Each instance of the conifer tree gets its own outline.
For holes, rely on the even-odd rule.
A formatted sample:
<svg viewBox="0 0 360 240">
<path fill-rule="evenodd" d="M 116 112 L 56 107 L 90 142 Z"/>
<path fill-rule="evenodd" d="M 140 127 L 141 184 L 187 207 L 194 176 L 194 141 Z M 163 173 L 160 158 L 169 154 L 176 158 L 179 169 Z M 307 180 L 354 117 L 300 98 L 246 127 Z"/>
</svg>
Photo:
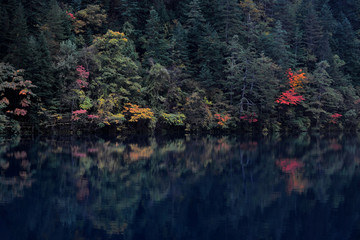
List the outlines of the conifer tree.
<svg viewBox="0 0 360 240">
<path fill-rule="evenodd" d="M 24 12 L 24 10 L 23 6 L 20 2 L 14 14 L 14 18 L 11 23 L 10 31 L 9 36 L 11 43 L 9 47 L 8 54 L 6 58 L 7 61 L 9 61 L 17 68 L 23 67 L 22 64 L 22 57 L 27 47 L 27 40 L 28 30 Z"/>
<path fill-rule="evenodd" d="M 356 35 L 350 22 L 346 17 L 344 17 L 338 27 L 336 34 L 336 53 L 346 62 L 344 67 L 345 73 L 352 75 L 352 80 L 357 82 L 360 78 L 359 73 L 360 75 L 360 48 L 359 50 L 360 45 L 359 40 Z"/>
<path fill-rule="evenodd" d="M 46 39 L 42 33 L 37 41 L 34 37 L 30 37 L 28 41 L 28 47 L 24 55 L 25 56 L 24 61 L 26 71 L 25 73 L 25 77 L 33 80 L 31 81 L 38 87 L 34 89 L 34 93 L 38 96 L 46 108 L 51 108 L 55 109 L 56 104 L 55 102 L 57 87 L 55 84 L 54 73 L 50 53 Z"/>
<path fill-rule="evenodd" d="M 290 67 L 294 67 L 295 63 L 295 59 L 294 61 L 291 51 L 290 53 L 290 46 L 286 41 L 287 37 L 287 33 L 284 29 L 283 31 L 282 25 L 280 21 L 277 21 L 274 26 L 273 31 L 272 33 L 266 36 L 265 40 L 267 40 L 264 47 L 265 47 L 265 51 L 268 55 L 270 57 L 279 65 L 283 67 L 286 69 Z"/>
<path fill-rule="evenodd" d="M 218 0 L 216 5 L 217 9 L 217 14 L 218 18 L 216 20 L 214 24 L 215 30 L 218 32 L 221 39 L 227 42 L 235 35 L 239 35 L 241 32 L 241 24 L 242 26 L 241 19 L 242 21 L 241 12 L 240 6 L 237 0 Z"/>
<path fill-rule="evenodd" d="M 159 63 L 165 66 L 170 63 L 169 52 L 169 48 L 170 48 L 168 40 L 165 38 L 164 31 L 159 18 L 158 14 L 153 7 L 150 11 L 150 17 L 147 21 L 144 38 L 144 46 L 143 44 L 145 50 L 144 59 L 145 64 Z"/>
<path fill-rule="evenodd" d="M 46 19 L 45 31 L 50 51 L 53 54 L 57 53 L 59 49 L 59 43 L 64 40 L 66 39 L 65 32 L 65 25 L 67 20 L 66 17 L 65 13 L 59 6 L 57 0 L 50 0 L 49 5 L 49 11 L 47 12 Z"/>
<path fill-rule="evenodd" d="M 198 0 L 192 0 L 187 7 L 188 8 L 186 26 L 187 31 L 188 49 L 188 55 L 189 59 L 188 68 L 189 72 L 192 76 L 197 77 L 200 72 L 201 67 L 200 66 L 201 62 L 201 58 L 199 56 L 199 52 L 200 42 L 202 41 L 204 33 L 204 27 L 206 22 L 201 10 L 200 5 Z"/>
<path fill-rule="evenodd" d="M 172 49 L 171 58 L 174 64 L 177 66 L 183 65 L 184 66 L 188 63 L 189 59 L 188 60 L 187 41 L 187 35 L 185 30 L 180 22 L 177 22 L 174 28 L 174 30 L 172 36 L 171 43 Z"/>
</svg>

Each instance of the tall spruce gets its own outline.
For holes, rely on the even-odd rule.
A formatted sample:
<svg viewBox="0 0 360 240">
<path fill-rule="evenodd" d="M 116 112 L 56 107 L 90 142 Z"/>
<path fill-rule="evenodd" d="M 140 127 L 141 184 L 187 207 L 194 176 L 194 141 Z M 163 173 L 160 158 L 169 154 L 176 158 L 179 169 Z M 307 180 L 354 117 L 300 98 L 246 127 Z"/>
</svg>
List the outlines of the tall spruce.
<svg viewBox="0 0 360 240">
<path fill-rule="evenodd" d="M 12 21 L 11 20 L 11 25 L 9 35 L 10 44 L 9 46 L 8 55 L 6 56 L 6 60 L 10 62 L 17 68 L 23 67 L 22 62 L 23 54 L 27 47 L 27 42 L 28 30 L 24 11 L 25 11 L 23 6 L 20 2 L 14 14 L 14 17 Z"/>
<path fill-rule="evenodd" d="M 170 48 L 169 41 L 165 37 L 164 30 L 159 18 L 158 14 L 153 7 L 150 11 L 150 17 L 147 21 L 144 37 L 144 44 L 143 46 L 145 50 L 144 59 L 145 64 L 150 64 L 159 63 L 164 66 L 169 65 L 170 61 L 169 54 Z"/>
</svg>

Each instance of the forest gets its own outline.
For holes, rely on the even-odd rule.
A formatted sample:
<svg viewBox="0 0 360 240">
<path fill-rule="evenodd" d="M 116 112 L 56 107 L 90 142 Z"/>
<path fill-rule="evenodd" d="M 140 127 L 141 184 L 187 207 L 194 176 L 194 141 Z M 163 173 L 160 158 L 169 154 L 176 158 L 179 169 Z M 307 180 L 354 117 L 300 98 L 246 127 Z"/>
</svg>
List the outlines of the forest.
<svg viewBox="0 0 360 240">
<path fill-rule="evenodd" d="M 261 132 L 323 131 L 360 130 L 360 1 L 354 0 L 130 0 L 0 0 L 0 122 L 0 134 L 13 134 L 30 132 L 43 133 L 74 133 L 102 131 L 116 133 L 132 131 L 148 132 L 159 131 Z"/>
</svg>

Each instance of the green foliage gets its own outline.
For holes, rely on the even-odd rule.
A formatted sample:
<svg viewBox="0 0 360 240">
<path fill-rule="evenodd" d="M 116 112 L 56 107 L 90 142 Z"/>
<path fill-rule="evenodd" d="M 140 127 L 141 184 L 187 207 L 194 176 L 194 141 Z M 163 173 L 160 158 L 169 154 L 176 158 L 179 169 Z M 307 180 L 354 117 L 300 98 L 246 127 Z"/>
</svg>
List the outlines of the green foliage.
<svg viewBox="0 0 360 240">
<path fill-rule="evenodd" d="M 185 124 L 186 117 L 185 115 L 181 113 L 169 114 L 165 113 L 161 113 L 160 118 L 161 121 L 165 123 L 164 124 L 171 126 L 184 126 Z"/>
<path fill-rule="evenodd" d="M 156 108 L 160 107 L 165 101 L 165 99 L 167 92 L 169 84 L 170 76 L 166 68 L 157 63 L 151 67 L 145 86 L 146 86 L 145 92 L 149 95 L 149 103 Z"/>
<path fill-rule="evenodd" d="M 99 66 L 99 75 L 91 84 L 90 88 L 95 90 L 98 96 L 107 96 L 110 94 L 116 94 L 119 102 L 123 104 L 130 101 L 135 103 L 139 100 L 138 96 L 140 95 L 141 91 L 139 68 L 138 64 L 129 57 L 125 55 L 126 51 L 125 51 L 128 41 L 124 33 L 116 32 L 109 30 L 106 34 L 95 39 L 93 46 L 98 51 L 96 56 Z"/>
</svg>

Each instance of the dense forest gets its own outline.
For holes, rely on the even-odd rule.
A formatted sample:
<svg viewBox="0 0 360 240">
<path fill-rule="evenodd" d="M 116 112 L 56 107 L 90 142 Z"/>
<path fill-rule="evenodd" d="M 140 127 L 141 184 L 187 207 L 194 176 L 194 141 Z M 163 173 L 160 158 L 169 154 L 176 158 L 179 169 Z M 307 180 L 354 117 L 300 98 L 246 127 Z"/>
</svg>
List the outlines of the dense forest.
<svg viewBox="0 0 360 240">
<path fill-rule="evenodd" d="M 13 133 L 29 131 L 41 132 L 66 130 L 72 132 L 104 130 L 113 132 L 133 130 L 150 131 L 158 130 L 215 131 L 291 131 L 359 129 L 360 103 L 360 0 L 124 0 L 1 0 L 0 5 L 0 127 L 0 133 Z"/>
</svg>

